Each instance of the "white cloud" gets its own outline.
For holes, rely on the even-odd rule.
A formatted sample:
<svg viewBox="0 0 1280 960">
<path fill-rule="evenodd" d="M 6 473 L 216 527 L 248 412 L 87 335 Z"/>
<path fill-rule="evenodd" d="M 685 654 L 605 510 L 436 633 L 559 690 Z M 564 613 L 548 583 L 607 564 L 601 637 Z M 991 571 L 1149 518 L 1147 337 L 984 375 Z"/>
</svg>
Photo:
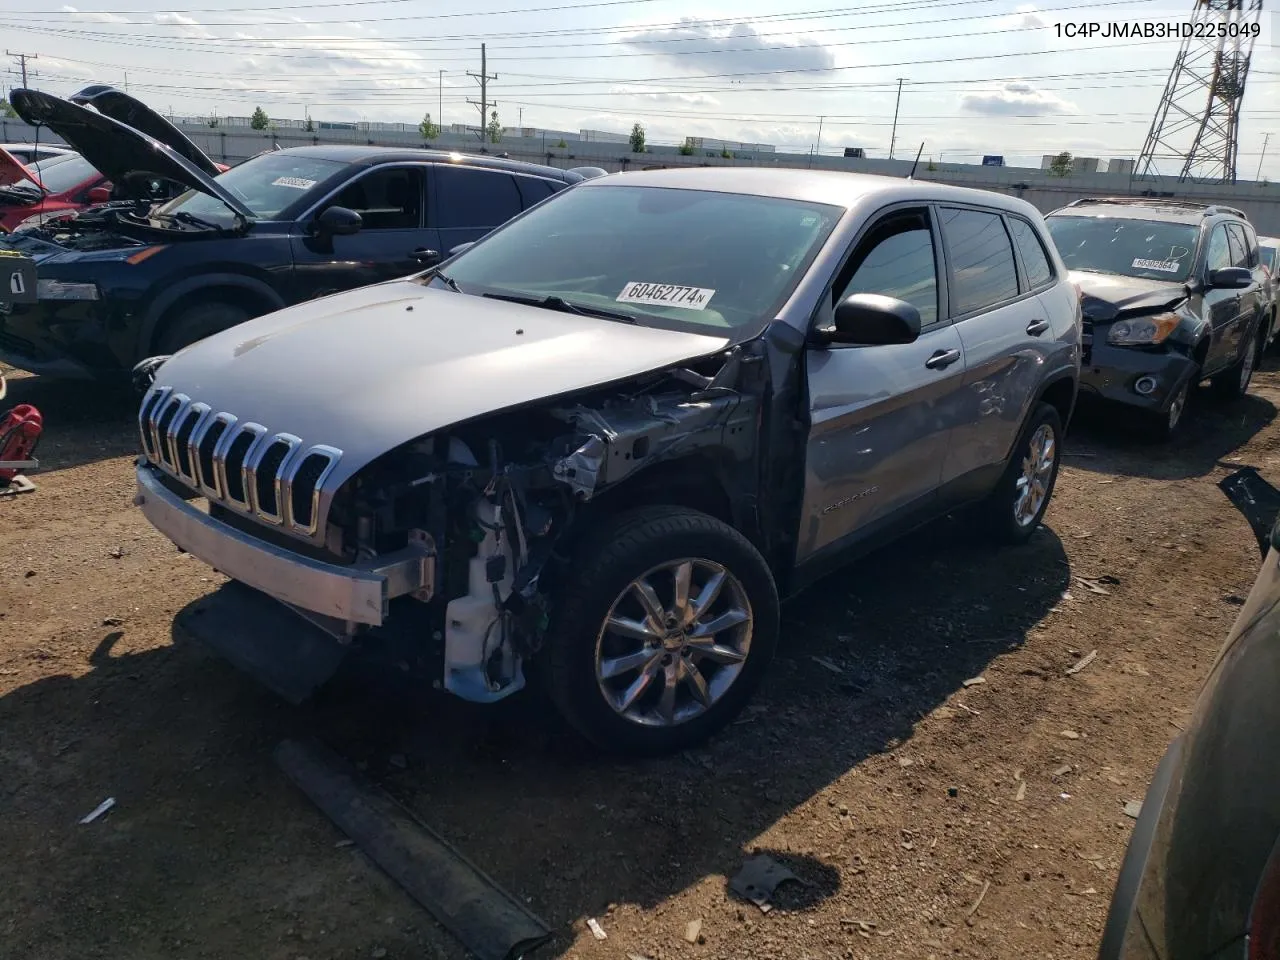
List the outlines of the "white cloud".
<svg viewBox="0 0 1280 960">
<path fill-rule="evenodd" d="M 124 18 L 108 12 L 81 11 L 72 6 L 65 5 L 60 8 L 61 12 L 73 14 L 78 19 L 92 22 L 125 24 L 131 22 Z"/>
<path fill-rule="evenodd" d="M 811 38 L 780 39 L 776 36 L 762 36 L 748 23 L 739 23 L 726 30 L 692 18 L 684 18 L 679 27 L 642 29 L 621 39 L 623 44 L 644 52 L 667 65 L 690 72 L 743 73 L 754 71 L 765 73 L 787 70 L 821 70 L 835 66 L 835 59 L 830 50 Z"/>
<path fill-rule="evenodd" d="M 156 23 L 179 26 L 179 30 L 174 35 L 194 39 L 210 39 L 215 37 L 214 33 L 199 23 L 196 19 L 175 12 L 155 13 L 154 18 Z"/>
<path fill-rule="evenodd" d="M 1042 116 L 1068 114 L 1076 111 L 1076 105 L 1050 92 L 1038 90 L 1028 83 L 1006 83 L 998 89 L 983 93 L 970 93 L 962 95 L 960 104 L 963 111 L 990 116 L 1000 116 L 1029 115 Z"/>
<path fill-rule="evenodd" d="M 618 96 L 632 97 L 646 105 L 675 106 L 715 106 L 721 104 L 718 99 L 708 94 L 698 93 L 683 93 L 667 91 L 647 91 L 633 87 L 615 86 L 611 88 L 611 93 Z"/>
<path fill-rule="evenodd" d="M 1007 18 L 1006 23 L 1009 29 L 1029 29 L 1042 28 L 1046 26 L 1046 21 L 1039 14 L 1038 8 L 1032 4 L 1022 4 L 1015 9 L 1015 15 Z"/>
</svg>

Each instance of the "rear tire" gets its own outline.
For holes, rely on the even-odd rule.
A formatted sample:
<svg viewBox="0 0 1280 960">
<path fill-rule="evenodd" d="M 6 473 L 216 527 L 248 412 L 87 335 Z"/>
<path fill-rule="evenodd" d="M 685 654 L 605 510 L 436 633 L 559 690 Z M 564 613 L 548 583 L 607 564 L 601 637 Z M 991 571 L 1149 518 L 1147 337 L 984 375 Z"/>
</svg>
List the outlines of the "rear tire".
<svg viewBox="0 0 1280 960">
<path fill-rule="evenodd" d="M 237 306 L 223 302 L 212 301 L 188 307 L 167 323 L 157 343 L 157 349 L 162 354 L 172 354 L 192 344 L 250 319 L 248 312 Z"/>
<path fill-rule="evenodd" d="M 1057 410 L 1050 404 L 1041 402 L 1034 408 L 1019 437 L 1002 478 L 984 506 L 985 527 L 996 542 L 1012 545 L 1025 543 L 1039 526 L 1050 502 L 1061 460 L 1064 430 Z"/>
<path fill-rule="evenodd" d="M 766 560 L 740 532 L 709 515 L 685 508 L 657 506 L 637 509 L 609 520 L 578 547 L 557 597 L 547 637 L 545 678 L 551 698 L 568 722 L 585 738 L 606 751 L 640 755 L 662 755 L 698 744 L 734 720 L 758 685 L 776 648 L 779 616 L 778 592 Z"/>
<path fill-rule="evenodd" d="M 1231 401 L 1239 399 L 1246 395 L 1260 355 L 1260 333 L 1255 329 L 1240 360 L 1227 369 L 1211 378 L 1212 389 L 1217 398 L 1224 401 Z"/>
</svg>

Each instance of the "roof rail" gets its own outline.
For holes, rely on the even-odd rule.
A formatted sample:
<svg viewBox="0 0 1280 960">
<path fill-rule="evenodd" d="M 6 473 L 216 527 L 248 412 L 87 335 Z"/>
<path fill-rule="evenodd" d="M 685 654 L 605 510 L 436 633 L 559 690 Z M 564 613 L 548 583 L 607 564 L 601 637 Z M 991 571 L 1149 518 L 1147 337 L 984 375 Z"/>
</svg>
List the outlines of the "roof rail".
<svg viewBox="0 0 1280 960">
<path fill-rule="evenodd" d="M 1215 204 L 1209 206 L 1205 211 L 1205 216 L 1214 215 L 1220 213 L 1226 213 L 1234 215 L 1248 221 L 1248 216 L 1244 211 L 1238 208 L 1220 204 Z"/>
<path fill-rule="evenodd" d="M 1222 204 L 1207 204 L 1184 200 L 1140 196 L 1138 197 L 1092 197 L 1080 198 L 1066 205 L 1072 207 L 1087 204 L 1111 204 L 1122 205 L 1137 204 L 1151 206 L 1164 206 L 1201 211 L 1204 216 L 1208 216 L 1224 213 L 1237 216 L 1247 221 L 1249 217 L 1241 209 Z"/>
</svg>

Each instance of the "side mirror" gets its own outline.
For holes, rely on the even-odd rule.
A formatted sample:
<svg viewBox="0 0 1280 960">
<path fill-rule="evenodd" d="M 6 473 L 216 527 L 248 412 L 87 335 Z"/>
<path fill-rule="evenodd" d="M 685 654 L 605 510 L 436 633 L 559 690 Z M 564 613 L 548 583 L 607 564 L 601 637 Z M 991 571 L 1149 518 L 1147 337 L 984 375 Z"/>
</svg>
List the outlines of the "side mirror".
<svg viewBox="0 0 1280 960">
<path fill-rule="evenodd" d="M 1250 269 L 1237 267 L 1229 267 L 1213 271 L 1209 274 L 1208 285 L 1209 289 L 1241 289 L 1249 287 L 1254 281 Z"/>
<path fill-rule="evenodd" d="M 866 345 L 904 344 L 914 342 L 919 336 L 921 325 L 919 310 L 907 302 L 891 297 L 877 294 L 857 293 L 847 297 L 834 308 L 834 328 L 824 332 L 827 342 Z"/>
<path fill-rule="evenodd" d="M 105 203 L 111 201 L 112 192 L 111 188 L 107 186 L 98 186 L 90 189 L 87 194 L 86 198 L 88 202 L 92 204 Z"/>
<path fill-rule="evenodd" d="M 450 257 L 456 256 L 466 250 L 474 244 L 474 240 L 470 242 L 462 243 L 452 248 L 447 252 Z"/>
<path fill-rule="evenodd" d="M 325 209 L 313 222 L 313 231 L 317 236 L 328 237 L 350 235 L 357 233 L 362 227 L 362 218 L 360 214 L 348 208 L 337 206 L 332 206 Z"/>
</svg>

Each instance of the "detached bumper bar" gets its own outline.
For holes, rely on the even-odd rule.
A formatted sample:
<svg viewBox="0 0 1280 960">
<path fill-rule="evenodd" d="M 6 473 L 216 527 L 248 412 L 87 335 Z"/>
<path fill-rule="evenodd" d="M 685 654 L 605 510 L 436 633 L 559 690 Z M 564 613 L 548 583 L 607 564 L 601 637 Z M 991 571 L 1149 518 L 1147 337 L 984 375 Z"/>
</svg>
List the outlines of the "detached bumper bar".
<svg viewBox="0 0 1280 960">
<path fill-rule="evenodd" d="M 373 626 L 381 625 L 388 614 L 389 600 L 400 595 L 430 591 L 434 578 L 434 557 L 429 548 L 412 546 L 401 552 L 380 557 L 371 565 L 339 565 L 310 559 L 243 533 L 216 520 L 167 488 L 154 468 L 140 463 L 136 469 L 138 491 L 135 501 L 151 524 L 180 548 L 228 576 L 292 606 L 338 621 Z"/>
</svg>

